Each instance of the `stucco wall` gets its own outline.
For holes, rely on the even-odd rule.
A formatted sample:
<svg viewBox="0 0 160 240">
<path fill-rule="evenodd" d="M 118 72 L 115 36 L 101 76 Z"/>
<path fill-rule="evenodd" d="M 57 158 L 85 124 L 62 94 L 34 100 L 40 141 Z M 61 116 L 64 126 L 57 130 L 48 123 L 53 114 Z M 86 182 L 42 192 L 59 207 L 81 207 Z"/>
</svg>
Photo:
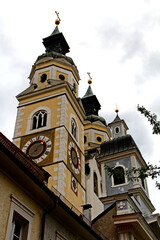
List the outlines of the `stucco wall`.
<svg viewBox="0 0 160 240">
<path fill-rule="evenodd" d="M 129 189 L 133 188 L 133 182 L 129 181 L 129 183 L 127 180 L 127 183 L 113 186 L 113 178 L 108 176 L 107 171 L 106 169 L 105 173 L 106 183 L 106 188 L 107 196 L 115 195 L 121 193 L 127 192 Z M 130 157 L 125 158 L 121 159 L 106 163 L 106 165 L 110 166 L 111 167 L 120 166 L 124 166 L 125 168 L 130 169 L 131 167 L 131 161 Z"/>
<path fill-rule="evenodd" d="M 0 173 L 0 222 L 0 232 L 1 232 L 0 236 L 0 240 L 4 240 L 6 236 L 7 229 L 10 211 L 11 205 L 11 194 L 13 195 L 27 207 L 32 210 L 35 214 L 34 214 L 32 222 L 31 239 L 35 240 L 39 239 L 40 235 L 41 225 L 42 212 L 42 208 L 37 205 L 35 201 L 28 195 L 24 192 L 22 188 L 19 186 L 11 179 L 7 176 L 1 172 Z"/>
</svg>

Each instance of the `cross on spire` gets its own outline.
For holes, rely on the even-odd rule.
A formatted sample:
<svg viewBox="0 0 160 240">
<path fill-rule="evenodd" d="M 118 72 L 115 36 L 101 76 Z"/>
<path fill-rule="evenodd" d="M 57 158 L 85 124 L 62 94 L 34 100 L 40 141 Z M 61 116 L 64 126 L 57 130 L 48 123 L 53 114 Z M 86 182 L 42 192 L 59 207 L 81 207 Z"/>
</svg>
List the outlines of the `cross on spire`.
<svg viewBox="0 0 160 240">
<path fill-rule="evenodd" d="M 55 20 L 55 24 L 58 25 L 59 25 L 61 20 L 59 16 L 59 12 L 55 11 L 56 15 L 57 15 L 57 19 Z"/>
<path fill-rule="evenodd" d="M 92 79 L 90 74 L 92 73 L 88 72 L 87 73 L 89 77 L 88 83 L 91 84 L 92 83 Z"/>
</svg>

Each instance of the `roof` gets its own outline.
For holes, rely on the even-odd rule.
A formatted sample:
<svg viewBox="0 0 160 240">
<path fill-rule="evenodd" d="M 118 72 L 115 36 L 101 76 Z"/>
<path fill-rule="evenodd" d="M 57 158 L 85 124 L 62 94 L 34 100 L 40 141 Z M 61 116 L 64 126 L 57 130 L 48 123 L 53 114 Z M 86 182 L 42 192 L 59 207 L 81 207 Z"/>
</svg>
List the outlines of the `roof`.
<svg viewBox="0 0 160 240">
<path fill-rule="evenodd" d="M 92 220 L 92 224 L 95 223 L 95 222 L 106 214 L 112 209 L 116 206 L 116 202 L 112 202 L 114 203 L 110 203 L 110 205 L 101 213 L 95 218 Z"/>
<path fill-rule="evenodd" d="M 18 148 L 8 139 L 0 132 L 0 150 L 7 156 L 10 161 L 19 167 L 22 171 L 23 172 L 29 173 L 31 174 L 27 174 L 29 178 L 31 178 L 41 191 L 40 193 L 36 191 L 34 195 L 34 197 L 38 196 L 36 194 L 42 194 L 41 192 L 45 192 L 52 201 L 50 202 L 47 197 L 46 199 L 45 197 L 46 204 L 45 205 L 45 209 L 49 208 L 48 214 L 51 210 L 55 211 L 56 209 L 57 213 L 61 215 L 63 212 L 63 216 L 65 216 L 65 214 L 70 218 L 69 223 L 71 220 L 75 224 L 81 227 L 81 229 L 85 229 L 87 235 L 93 238 L 90 239 L 96 239 L 103 240 L 104 238 L 94 229 L 86 222 L 85 217 L 85 216 L 79 213 L 79 215 L 77 209 L 74 210 L 74 206 L 67 201 L 66 200 L 64 201 L 61 194 L 57 192 L 57 194 L 49 189 L 45 184 L 48 178 L 49 174 L 35 163 L 28 157 Z M 44 195 L 39 195 L 39 196 L 43 196 L 41 199 L 43 203 L 44 200 Z M 33 186 L 29 184 L 29 186 L 33 188 L 33 192 L 35 190 L 34 186 Z M 4 160 L 1 157 L 0 160 Z M 53 204 L 51 208 L 50 204 Z M 19 182 L 22 184 L 23 181 Z M 34 176 L 34 178 L 31 177 Z"/>
<path fill-rule="evenodd" d="M 82 99 L 85 98 L 92 96 L 94 96 L 93 92 L 90 85 L 89 86 L 85 94 L 82 98 Z"/>
<path fill-rule="evenodd" d="M 53 31 L 50 36 L 55 35 L 59 33 L 60 33 L 58 27 L 57 25 Z"/>
<path fill-rule="evenodd" d="M 70 47 L 69 46 L 66 40 L 61 32 L 60 33 L 57 25 L 54 30 L 51 34 L 51 35 L 43 39 L 43 43 L 46 49 L 46 52 L 50 52 L 54 51 L 64 55 L 69 52 Z"/>
<path fill-rule="evenodd" d="M 44 169 L 40 168 L 37 164 L 33 162 L 33 160 L 24 153 L 15 145 L 0 132 L 0 149 L 4 151 L 13 156 L 13 161 L 18 162 L 16 163 L 22 164 L 25 168 L 27 170 L 33 175 L 42 183 L 47 183 L 48 181 L 49 174 Z"/>
<path fill-rule="evenodd" d="M 113 126 L 113 125 L 118 123 L 119 122 L 123 123 L 123 124 L 127 131 L 129 129 L 124 120 L 120 118 L 118 114 L 117 114 L 114 120 L 107 125 L 112 126 Z"/>
<path fill-rule="evenodd" d="M 116 138 L 112 139 L 113 140 L 106 141 L 101 144 L 101 151 L 99 156 L 96 157 L 99 158 L 107 156 L 118 153 L 122 152 L 127 150 L 136 149 L 140 152 L 136 144 L 131 135 L 127 135 Z"/>
<path fill-rule="evenodd" d="M 99 121 L 103 123 L 105 126 L 106 124 L 106 122 L 104 118 L 99 116 L 98 111 L 100 110 L 101 106 L 96 96 L 95 94 L 94 96 L 92 89 L 90 85 L 89 86 L 85 94 L 81 99 L 83 106 L 85 110 L 86 116 L 86 120 L 91 121 L 89 122 L 94 122 Z"/>
<path fill-rule="evenodd" d="M 113 121 L 114 122 L 116 122 L 121 121 L 120 116 L 119 118 L 118 113 L 116 117 Z"/>
</svg>

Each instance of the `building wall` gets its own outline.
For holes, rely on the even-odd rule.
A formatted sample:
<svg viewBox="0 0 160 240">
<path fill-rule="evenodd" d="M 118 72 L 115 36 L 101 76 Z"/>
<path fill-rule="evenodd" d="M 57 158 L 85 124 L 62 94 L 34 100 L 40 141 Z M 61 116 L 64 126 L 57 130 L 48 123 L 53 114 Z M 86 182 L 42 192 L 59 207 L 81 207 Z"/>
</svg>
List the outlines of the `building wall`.
<svg viewBox="0 0 160 240">
<path fill-rule="evenodd" d="M 65 227 L 65 223 L 54 219 L 53 218 L 51 215 L 47 215 L 46 217 L 45 224 L 45 235 L 44 240 L 48 240 L 52 239 L 59 240 L 74 240 L 78 237 L 74 234 L 73 235 L 74 229 L 70 230 L 69 230 Z"/>
<path fill-rule="evenodd" d="M 93 222 L 93 228 L 96 229 L 105 236 L 108 238 L 106 239 L 116 240 L 120 239 L 118 238 L 118 234 L 116 229 L 116 225 L 115 227 L 113 220 L 113 216 L 116 215 L 116 207 L 112 207 L 114 208 L 111 208 L 111 210 L 103 214 L 99 217 L 98 218 L 97 220 Z"/>
<path fill-rule="evenodd" d="M 9 223 L 9 219 L 11 207 L 11 194 L 14 196 L 28 208 L 34 213 L 32 224 L 30 239 L 35 240 L 39 239 L 40 235 L 41 227 L 41 222 L 43 211 L 41 207 L 33 200 L 31 196 L 24 191 L 23 190 L 22 186 L 17 185 L 14 181 L 4 174 L 5 173 L 0 172 L 0 199 L 0 230 L 1 234 L 0 236 L 0 240 L 4 240 L 6 236 L 7 232 L 7 227 Z"/>
<path fill-rule="evenodd" d="M 87 176 L 86 177 L 86 203 L 92 205 L 91 212 L 91 219 L 93 219 L 98 215 L 104 210 L 104 206 L 100 200 L 99 201 L 99 196 L 100 198 L 102 194 L 101 183 L 101 176 L 95 158 L 94 158 L 90 160 L 89 161 L 90 174 Z M 97 176 L 98 192 L 98 196 L 94 191 L 94 172 L 95 172 Z"/>
<path fill-rule="evenodd" d="M 114 185 L 113 182 L 113 176 L 111 177 L 108 176 L 107 171 L 106 169 L 105 173 L 106 183 L 106 188 L 107 196 L 115 195 L 119 193 L 119 194 L 122 193 L 126 192 L 130 189 L 133 188 L 133 182 L 126 179 L 126 183 L 118 185 Z M 105 164 L 111 167 L 119 166 L 123 166 L 128 169 L 132 168 L 131 167 L 131 161 L 130 157 L 125 157 L 127 158 L 124 158 L 112 161 L 113 162 L 108 162 Z"/>
</svg>

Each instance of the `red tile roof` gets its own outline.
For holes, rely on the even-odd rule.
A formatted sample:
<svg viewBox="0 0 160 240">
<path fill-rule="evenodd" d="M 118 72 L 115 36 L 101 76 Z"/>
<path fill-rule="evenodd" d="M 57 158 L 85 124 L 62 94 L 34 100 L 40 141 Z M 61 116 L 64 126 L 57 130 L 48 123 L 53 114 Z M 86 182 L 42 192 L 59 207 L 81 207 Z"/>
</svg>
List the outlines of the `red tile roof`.
<svg viewBox="0 0 160 240">
<path fill-rule="evenodd" d="M 19 162 L 31 173 L 41 182 L 45 184 L 48 180 L 49 175 L 46 171 L 41 168 L 35 163 L 34 164 L 33 160 L 24 153 L 14 144 L 0 132 L 0 149 L 2 145 L 10 154 L 12 154 L 18 161 Z M 14 158 L 11 160 L 14 161 Z"/>
</svg>

